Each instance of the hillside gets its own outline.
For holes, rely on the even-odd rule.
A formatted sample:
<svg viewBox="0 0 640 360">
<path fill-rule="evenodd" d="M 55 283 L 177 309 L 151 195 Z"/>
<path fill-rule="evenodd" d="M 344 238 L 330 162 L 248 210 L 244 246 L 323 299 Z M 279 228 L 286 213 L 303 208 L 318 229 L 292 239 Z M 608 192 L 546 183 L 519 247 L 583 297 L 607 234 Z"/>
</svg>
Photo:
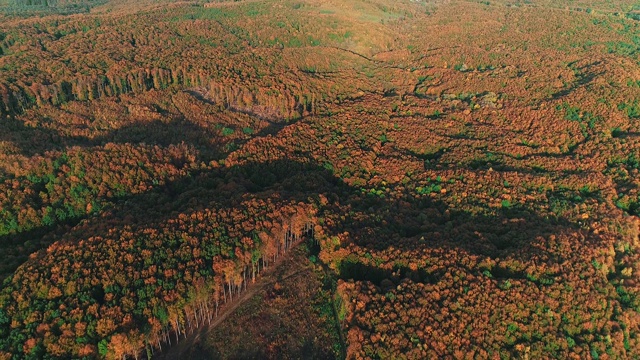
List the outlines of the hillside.
<svg viewBox="0 0 640 360">
<path fill-rule="evenodd" d="M 172 346 L 194 358 L 453 358 L 457 359 L 516 358 L 634 359 L 640 355 L 640 21 L 634 19 L 640 3 L 633 1 L 288 0 L 192 2 L 115 0 L 93 4 L 81 13 L 7 11 L 0 23 L 0 359 L 141 358 L 171 356 Z M 230 307 L 237 310 L 216 322 L 216 317 Z"/>
</svg>

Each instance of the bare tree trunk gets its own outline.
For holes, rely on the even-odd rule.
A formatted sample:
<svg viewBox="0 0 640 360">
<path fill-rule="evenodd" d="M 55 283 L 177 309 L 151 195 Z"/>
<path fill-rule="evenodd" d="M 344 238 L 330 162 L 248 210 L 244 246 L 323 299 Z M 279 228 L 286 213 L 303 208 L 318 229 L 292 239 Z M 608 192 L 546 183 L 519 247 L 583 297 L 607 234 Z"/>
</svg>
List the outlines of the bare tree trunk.
<svg viewBox="0 0 640 360">
<path fill-rule="evenodd" d="M 243 271 L 243 284 L 246 291 L 246 268 L 247 270 L 246 265 Z"/>
<path fill-rule="evenodd" d="M 176 343 L 179 344 L 179 339 L 180 329 L 178 320 L 177 317 L 175 322 L 176 324 L 175 334 L 176 332 Z"/>
<path fill-rule="evenodd" d="M 198 308 L 200 315 L 199 319 L 196 315 L 196 327 L 199 328 L 201 320 L 204 320 L 204 312 L 203 305 L 201 302 L 198 304 Z"/>
<path fill-rule="evenodd" d="M 252 283 L 255 283 L 256 269 L 256 263 L 252 262 Z"/>
<path fill-rule="evenodd" d="M 207 320 L 210 327 L 211 324 L 211 314 L 208 304 L 205 303 L 206 308 L 207 312 Z M 203 323 L 204 325 L 204 322 Z"/>
</svg>

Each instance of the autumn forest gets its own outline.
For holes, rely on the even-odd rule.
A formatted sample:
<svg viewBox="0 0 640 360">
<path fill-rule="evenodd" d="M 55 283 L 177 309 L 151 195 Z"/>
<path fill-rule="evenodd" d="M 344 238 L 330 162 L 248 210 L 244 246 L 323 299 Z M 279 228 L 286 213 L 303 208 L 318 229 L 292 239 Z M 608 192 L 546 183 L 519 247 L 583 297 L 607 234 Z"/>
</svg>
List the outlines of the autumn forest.
<svg viewBox="0 0 640 360">
<path fill-rule="evenodd" d="M 241 0 L 237 1 L 107 0 L 0 0 L 0 359 L 635 359 L 640 357 L 640 5 L 637 0 Z"/>
</svg>

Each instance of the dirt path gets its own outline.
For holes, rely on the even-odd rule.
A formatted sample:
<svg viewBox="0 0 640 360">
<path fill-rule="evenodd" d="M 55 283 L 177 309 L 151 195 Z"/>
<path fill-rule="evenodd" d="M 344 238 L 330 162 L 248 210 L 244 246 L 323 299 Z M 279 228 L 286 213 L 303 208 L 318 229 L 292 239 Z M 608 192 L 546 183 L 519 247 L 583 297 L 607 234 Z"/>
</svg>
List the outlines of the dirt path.
<svg viewBox="0 0 640 360">
<path fill-rule="evenodd" d="M 239 307 L 248 300 L 265 288 L 272 285 L 278 281 L 281 281 L 293 276 L 304 270 L 304 268 L 296 270 L 283 276 L 279 276 L 279 272 L 277 271 L 280 267 L 285 266 L 291 261 L 292 253 L 297 249 L 292 249 L 278 260 L 275 264 L 268 268 L 259 276 L 254 284 L 248 285 L 246 290 L 229 302 L 223 305 L 219 310 L 218 316 L 214 318 L 211 322 L 197 328 L 185 338 L 181 338 L 179 343 L 175 344 L 175 338 L 172 340 L 173 346 L 169 347 L 167 346 L 163 352 L 155 354 L 151 359 L 166 360 L 177 360 L 184 359 L 188 356 L 190 349 L 197 344 L 234 312 Z"/>
<path fill-rule="evenodd" d="M 237 298 L 223 306 L 217 317 L 216 316 L 209 326 L 208 323 L 198 328 L 192 333 L 188 335 L 186 339 L 181 339 L 179 343 L 172 346 L 166 351 L 158 355 L 154 355 L 152 359 L 178 360 L 184 358 L 191 348 L 203 338 L 214 328 L 220 324 L 242 304 L 249 299 L 265 286 L 267 284 L 254 284 L 241 294 L 239 298 Z"/>
</svg>

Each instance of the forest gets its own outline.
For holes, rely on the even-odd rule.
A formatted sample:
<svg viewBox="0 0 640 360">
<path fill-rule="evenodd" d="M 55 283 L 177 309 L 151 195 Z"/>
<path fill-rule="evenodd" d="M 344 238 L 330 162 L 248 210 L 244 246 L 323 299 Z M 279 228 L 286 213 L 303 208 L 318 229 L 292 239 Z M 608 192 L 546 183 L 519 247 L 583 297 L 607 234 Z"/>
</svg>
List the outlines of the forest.
<svg viewBox="0 0 640 360">
<path fill-rule="evenodd" d="M 517 359 L 633 359 L 640 356 L 640 31 L 638 1 L 403 0 L 79 1 L 0 1 L 0 359 L 172 359 L 176 358 Z"/>
</svg>

